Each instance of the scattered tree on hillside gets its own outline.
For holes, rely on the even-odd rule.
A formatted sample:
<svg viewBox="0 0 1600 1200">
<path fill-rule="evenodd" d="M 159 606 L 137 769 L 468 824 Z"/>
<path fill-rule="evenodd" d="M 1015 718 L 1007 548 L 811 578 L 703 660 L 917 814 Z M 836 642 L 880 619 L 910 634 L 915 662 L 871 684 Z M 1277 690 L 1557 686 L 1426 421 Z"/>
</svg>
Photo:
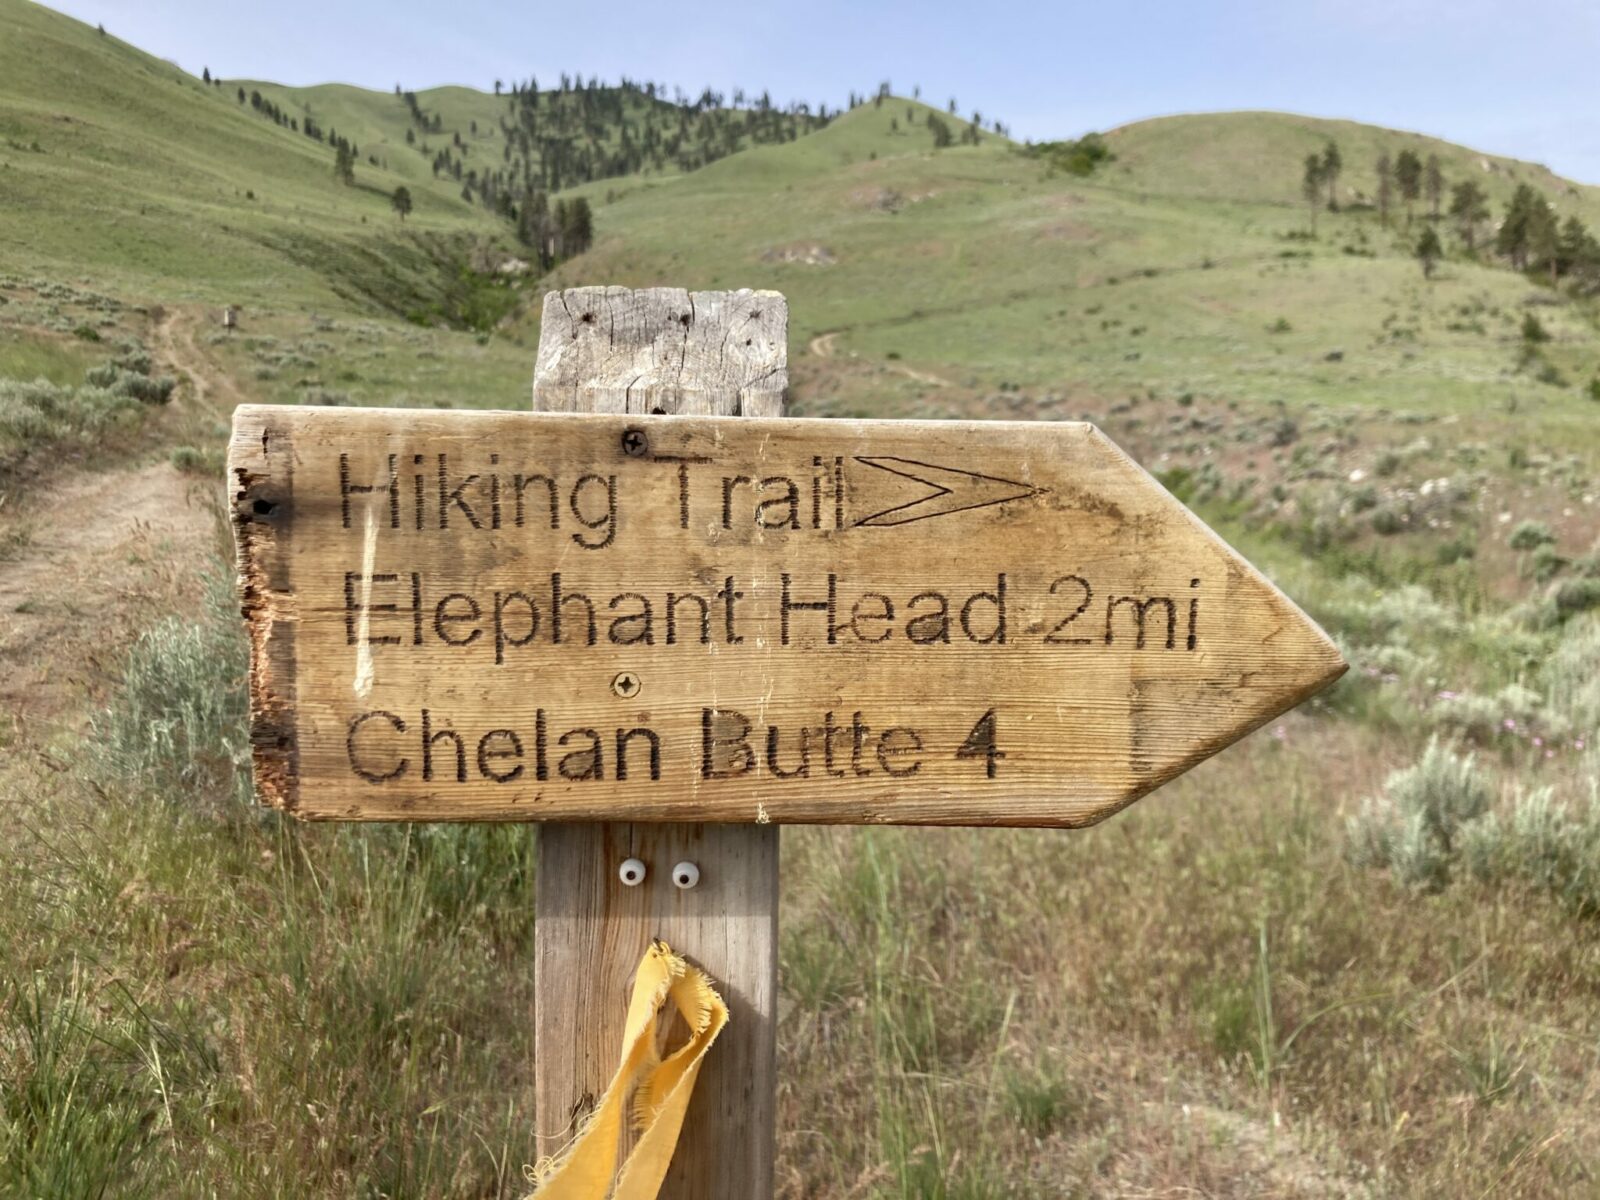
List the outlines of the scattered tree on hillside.
<svg viewBox="0 0 1600 1200">
<path fill-rule="evenodd" d="M 1085 178 L 1101 165 L 1113 161 L 1115 157 L 1100 134 L 1091 132 L 1075 140 L 1030 144 L 1022 151 L 1027 157 L 1041 159 L 1046 163 L 1050 174 L 1061 172 Z"/>
<path fill-rule="evenodd" d="M 1476 252 L 1477 228 L 1491 216 L 1486 194 L 1476 182 L 1470 179 L 1456 183 L 1451 190 L 1449 214 L 1456 224 L 1458 232 L 1470 255 Z"/>
<path fill-rule="evenodd" d="M 1445 186 L 1445 182 L 1438 154 L 1430 154 L 1426 160 L 1423 184 L 1431 209 L 1431 217 L 1436 223 L 1440 218 L 1440 209 Z"/>
<path fill-rule="evenodd" d="M 247 99 L 245 91 L 242 87 L 238 87 L 237 93 L 238 103 L 242 105 L 245 104 Z"/>
<path fill-rule="evenodd" d="M 1328 207 L 1330 211 L 1338 211 L 1336 187 L 1342 168 L 1342 157 L 1335 142 L 1328 140 L 1322 157 L 1321 170 L 1328 187 Z"/>
<path fill-rule="evenodd" d="M 350 143 L 341 139 L 337 144 L 336 149 L 334 172 L 335 178 L 347 186 L 353 185 L 355 181 L 354 170 L 354 155 Z"/>
<path fill-rule="evenodd" d="M 1306 156 L 1301 188 L 1303 198 L 1307 201 L 1312 235 L 1316 233 L 1317 210 L 1321 201 L 1324 170 L 1322 157 L 1314 153 Z"/>
<path fill-rule="evenodd" d="M 391 205 L 398 215 L 402 223 L 413 210 L 413 200 L 409 189 L 402 184 L 393 191 L 391 198 Z"/>
<path fill-rule="evenodd" d="M 936 150 L 951 146 L 954 140 L 949 125 L 937 114 L 930 113 L 927 120 L 927 125 L 933 137 L 933 143 Z"/>
<path fill-rule="evenodd" d="M 594 233 L 592 211 L 587 198 L 579 196 L 568 203 L 566 222 L 563 229 L 563 248 L 570 255 L 580 254 L 587 251 L 593 244 Z"/>
<path fill-rule="evenodd" d="M 1554 247 L 1556 220 L 1547 200 L 1528 184 L 1519 184 L 1496 235 L 1495 250 L 1510 259 L 1514 270 L 1528 270 L 1538 262 L 1541 249 Z"/>
<path fill-rule="evenodd" d="M 1562 225 L 1557 242 L 1556 254 L 1559 273 L 1574 280 L 1582 293 L 1593 294 L 1600 289 L 1600 242 L 1576 215 L 1570 215 Z"/>
<path fill-rule="evenodd" d="M 1438 261 L 1443 255 L 1443 247 L 1433 224 L 1429 224 L 1425 228 L 1415 248 L 1415 255 L 1421 264 L 1426 278 L 1431 279 Z"/>
<path fill-rule="evenodd" d="M 1407 209 L 1407 227 L 1411 224 L 1413 213 L 1413 204 L 1420 197 L 1423 168 L 1421 160 L 1415 152 L 1408 149 L 1400 152 L 1395 162 L 1395 174 L 1397 186 Z"/>
<path fill-rule="evenodd" d="M 535 191 L 525 196 L 520 210 L 517 228 L 519 240 L 534 252 L 541 270 L 547 270 L 553 263 L 555 251 L 553 224 L 549 210 L 548 199 L 544 191 Z"/>
<path fill-rule="evenodd" d="M 208 85 L 212 83 L 212 78 L 208 67 L 203 67 L 202 82 Z"/>
<path fill-rule="evenodd" d="M 1376 165 L 1377 183 L 1376 199 L 1381 223 L 1385 228 L 1389 227 L 1394 187 L 1394 167 L 1389 155 L 1385 153 L 1378 158 Z"/>
</svg>

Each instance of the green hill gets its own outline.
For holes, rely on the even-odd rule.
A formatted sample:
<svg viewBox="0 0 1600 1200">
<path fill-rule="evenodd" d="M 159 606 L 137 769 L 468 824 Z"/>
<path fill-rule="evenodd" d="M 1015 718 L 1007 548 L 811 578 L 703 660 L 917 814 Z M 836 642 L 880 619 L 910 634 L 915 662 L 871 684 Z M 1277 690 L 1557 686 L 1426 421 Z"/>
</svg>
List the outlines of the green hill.
<svg viewBox="0 0 1600 1200">
<path fill-rule="evenodd" d="M 1499 410 L 1513 392 L 1522 396 L 1524 417 L 1552 436 L 1587 435 L 1595 408 L 1579 386 L 1594 375 L 1596 340 L 1586 306 L 1561 303 L 1540 308 L 1554 336 L 1545 353 L 1572 387 L 1540 385 L 1518 369 L 1519 325 L 1538 284 L 1498 263 L 1455 255 L 1427 282 L 1412 255 L 1422 216 L 1408 229 L 1399 203 L 1390 229 L 1355 201 L 1320 219 L 1317 239 L 1308 239 L 1298 180 L 1304 154 L 1335 138 L 1344 147 L 1346 186 L 1367 189 L 1376 155 L 1412 147 L 1439 151 L 1447 181 L 1484 176 L 1497 211 L 1517 181 L 1538 181 L 1563 214 L 1595 211 L 1600 192 L 1540 176 L 1533 168 L 1375 128 L 1265 114 L 1183 117 L 1125 127 L 1107 138 L 1118 158 L 1089 178 L 1053 175 L 1000 139 L 935 152 L 920 125 L 927 111 L 897 103 L 854 110 L 798 146 L 753 150 L 676 181 L 641 183 L 598 210 L 595 250 L 557 273 L 560 282 L 774 287 L 789 294 L 800 347 L 821 351 L 800 363 L 804 402 L 831 410 L 957 413 L 1001 389 L 1046 410 L 1076 413 L 1131 394 L 1192 395 L 1231 400 L 1474 416 Z"/>
<path fill-rule="evenodd" d="M 449 316 L 458 304 L 450 294 L 475 242 L 516 249 L 516 210 L 533 190 L 634 168 L 674 172 L 768 136 L 795 136 L 821 123 L 813 116 L 680 107 L 627 88 L 540 93 L 534 118 L 519 121 L 511 98 L 450 86 L 416 94 L 417 115 L 400 96 L 335 84 L 299 89 L 234 79 L 209 85 L 126 43 L 26 0 L 0 0 L 0 172 L 8 200 L 0 211 L 0 252 L 9 271 L 42 278 L 90 271 L 101 284 L 172 300 L 325 307 Z M 334 177 L 334 136 L 355 144 L 354 183 L 348 187 Z M 415 209 L 402 227 L 389 201 L 402 184 L 411 191 Z"/>
<path fill-rule="evenodd" d="M 0 252 L 11 272 L 48 277 L 91 275 L 98 285 L 175 300 L 311 305 L 418 302 L 433 287 L 433 258 L 416 238 L 400 238 L 388 195 L 405 177 L 370 167 L 358 171 L 356 187 L 336 183 L 329 150 L 240 108 L 231 90 L 208 86 L 150 55 L 25 0 L 2 0 L 0 17 L 0 169 L 8 199 L 0 209 Z M 412 228 L 430 235 L 496 236 L 497 224 L 441 187 L 419 195 Z"/>
<path fill-rule="evenodd" d="M 1600 217 L 1600 189 L 1569 182 L 1541 165 L 1481 153 L 1435 138 L 1341 120 L 1331 120 L 1271 112 L 1236 112 L 1165 117 L 1125 125 L 1105 135 L 1118 159 L 1109 176 L 1132 187 L 1167 196 L 1292 205 L 1298 203 L 1303 161 L 1308 154 L 1320 152 L 1330 140 L 1338 143 L 1345 166 L 1337 189 L 1345 204 L 1372 203 L 1377 189 L 1375 165 L 1381 154 L 1395 156 L 1408 149 L 1423 157 L 1437 155 L 1447 180 L 1475 179 L 1499 206 L 1521 182 L 1543 190 L 1559 207 L 1579 211 L 1591 222 Z"/>
</svg>

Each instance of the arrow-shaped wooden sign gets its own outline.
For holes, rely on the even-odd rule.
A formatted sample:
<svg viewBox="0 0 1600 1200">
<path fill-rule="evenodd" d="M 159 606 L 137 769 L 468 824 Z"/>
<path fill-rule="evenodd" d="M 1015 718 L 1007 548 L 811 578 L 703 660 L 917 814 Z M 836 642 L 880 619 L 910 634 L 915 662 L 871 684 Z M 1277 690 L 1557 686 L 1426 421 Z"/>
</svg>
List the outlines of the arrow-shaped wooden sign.
<svg viewBox="0 0 1600 1200">
<path fill-rule="evenodd" d="M 873 422 L 242 407 L 230 454 L 245 601 L 254 643 L 252 692 L 258 787 L 263 799 L 308 818 L 913 823 L 1076 826 L 1104 817 L 1324 687 L 1346 668 L 1326 635 L 1091 425 Z"/>
</svg>

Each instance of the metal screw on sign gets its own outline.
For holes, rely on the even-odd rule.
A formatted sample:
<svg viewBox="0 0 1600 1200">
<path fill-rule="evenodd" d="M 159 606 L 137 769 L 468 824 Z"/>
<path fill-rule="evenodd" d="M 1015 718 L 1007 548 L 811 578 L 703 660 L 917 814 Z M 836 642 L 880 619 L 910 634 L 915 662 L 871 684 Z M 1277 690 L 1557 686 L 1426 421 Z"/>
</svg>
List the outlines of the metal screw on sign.
<svg viewBox="0 0 1600 1200">
<path fill-rule="evenodd" d="M 626 671 L 616 674 L 611 683 L 611 689 L 618 697 L 629 699 L 639 694 L 642 688 L 642 681 L 634 674 Z"/>
<path fill-rule="evenodd" d="M 622 436 L 621 443 L 623 451 L 630 457 L 643 457 L 648 451 L 648 439 L 642 430 L 634 428 L 626 430 Z"/>
</svg>

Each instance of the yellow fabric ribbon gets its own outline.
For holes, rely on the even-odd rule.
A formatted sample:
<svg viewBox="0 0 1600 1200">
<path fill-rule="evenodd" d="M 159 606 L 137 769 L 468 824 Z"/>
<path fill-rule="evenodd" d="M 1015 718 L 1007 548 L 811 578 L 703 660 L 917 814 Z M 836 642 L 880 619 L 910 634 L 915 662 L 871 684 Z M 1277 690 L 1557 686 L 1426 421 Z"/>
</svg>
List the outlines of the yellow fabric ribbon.
<svg viewBox="0 0 1600 1200">
<path fill-rule="evenodd" d="M 626 1020 L 620 1064 L 595 1111 L 573 1142 L 555 1160 L 542 1163 L 535 1173 L 537 1200 L 647 1200 L 655 1200 L 671 1160 L 702 1061 L 728 1019 L 728 1009 L 706 975 L 656 939 L 639 964 Z M 662 1060 L 657 1049 L 657 1023 L 669 1000 L 693 1033 L 688 1042 Z M 615 1191 L 611 1191 L 625 1103 L 630 1091 L 633 1095 L 632 1116 L 640 1137 L 615 1178 Z"/>
</svg>

